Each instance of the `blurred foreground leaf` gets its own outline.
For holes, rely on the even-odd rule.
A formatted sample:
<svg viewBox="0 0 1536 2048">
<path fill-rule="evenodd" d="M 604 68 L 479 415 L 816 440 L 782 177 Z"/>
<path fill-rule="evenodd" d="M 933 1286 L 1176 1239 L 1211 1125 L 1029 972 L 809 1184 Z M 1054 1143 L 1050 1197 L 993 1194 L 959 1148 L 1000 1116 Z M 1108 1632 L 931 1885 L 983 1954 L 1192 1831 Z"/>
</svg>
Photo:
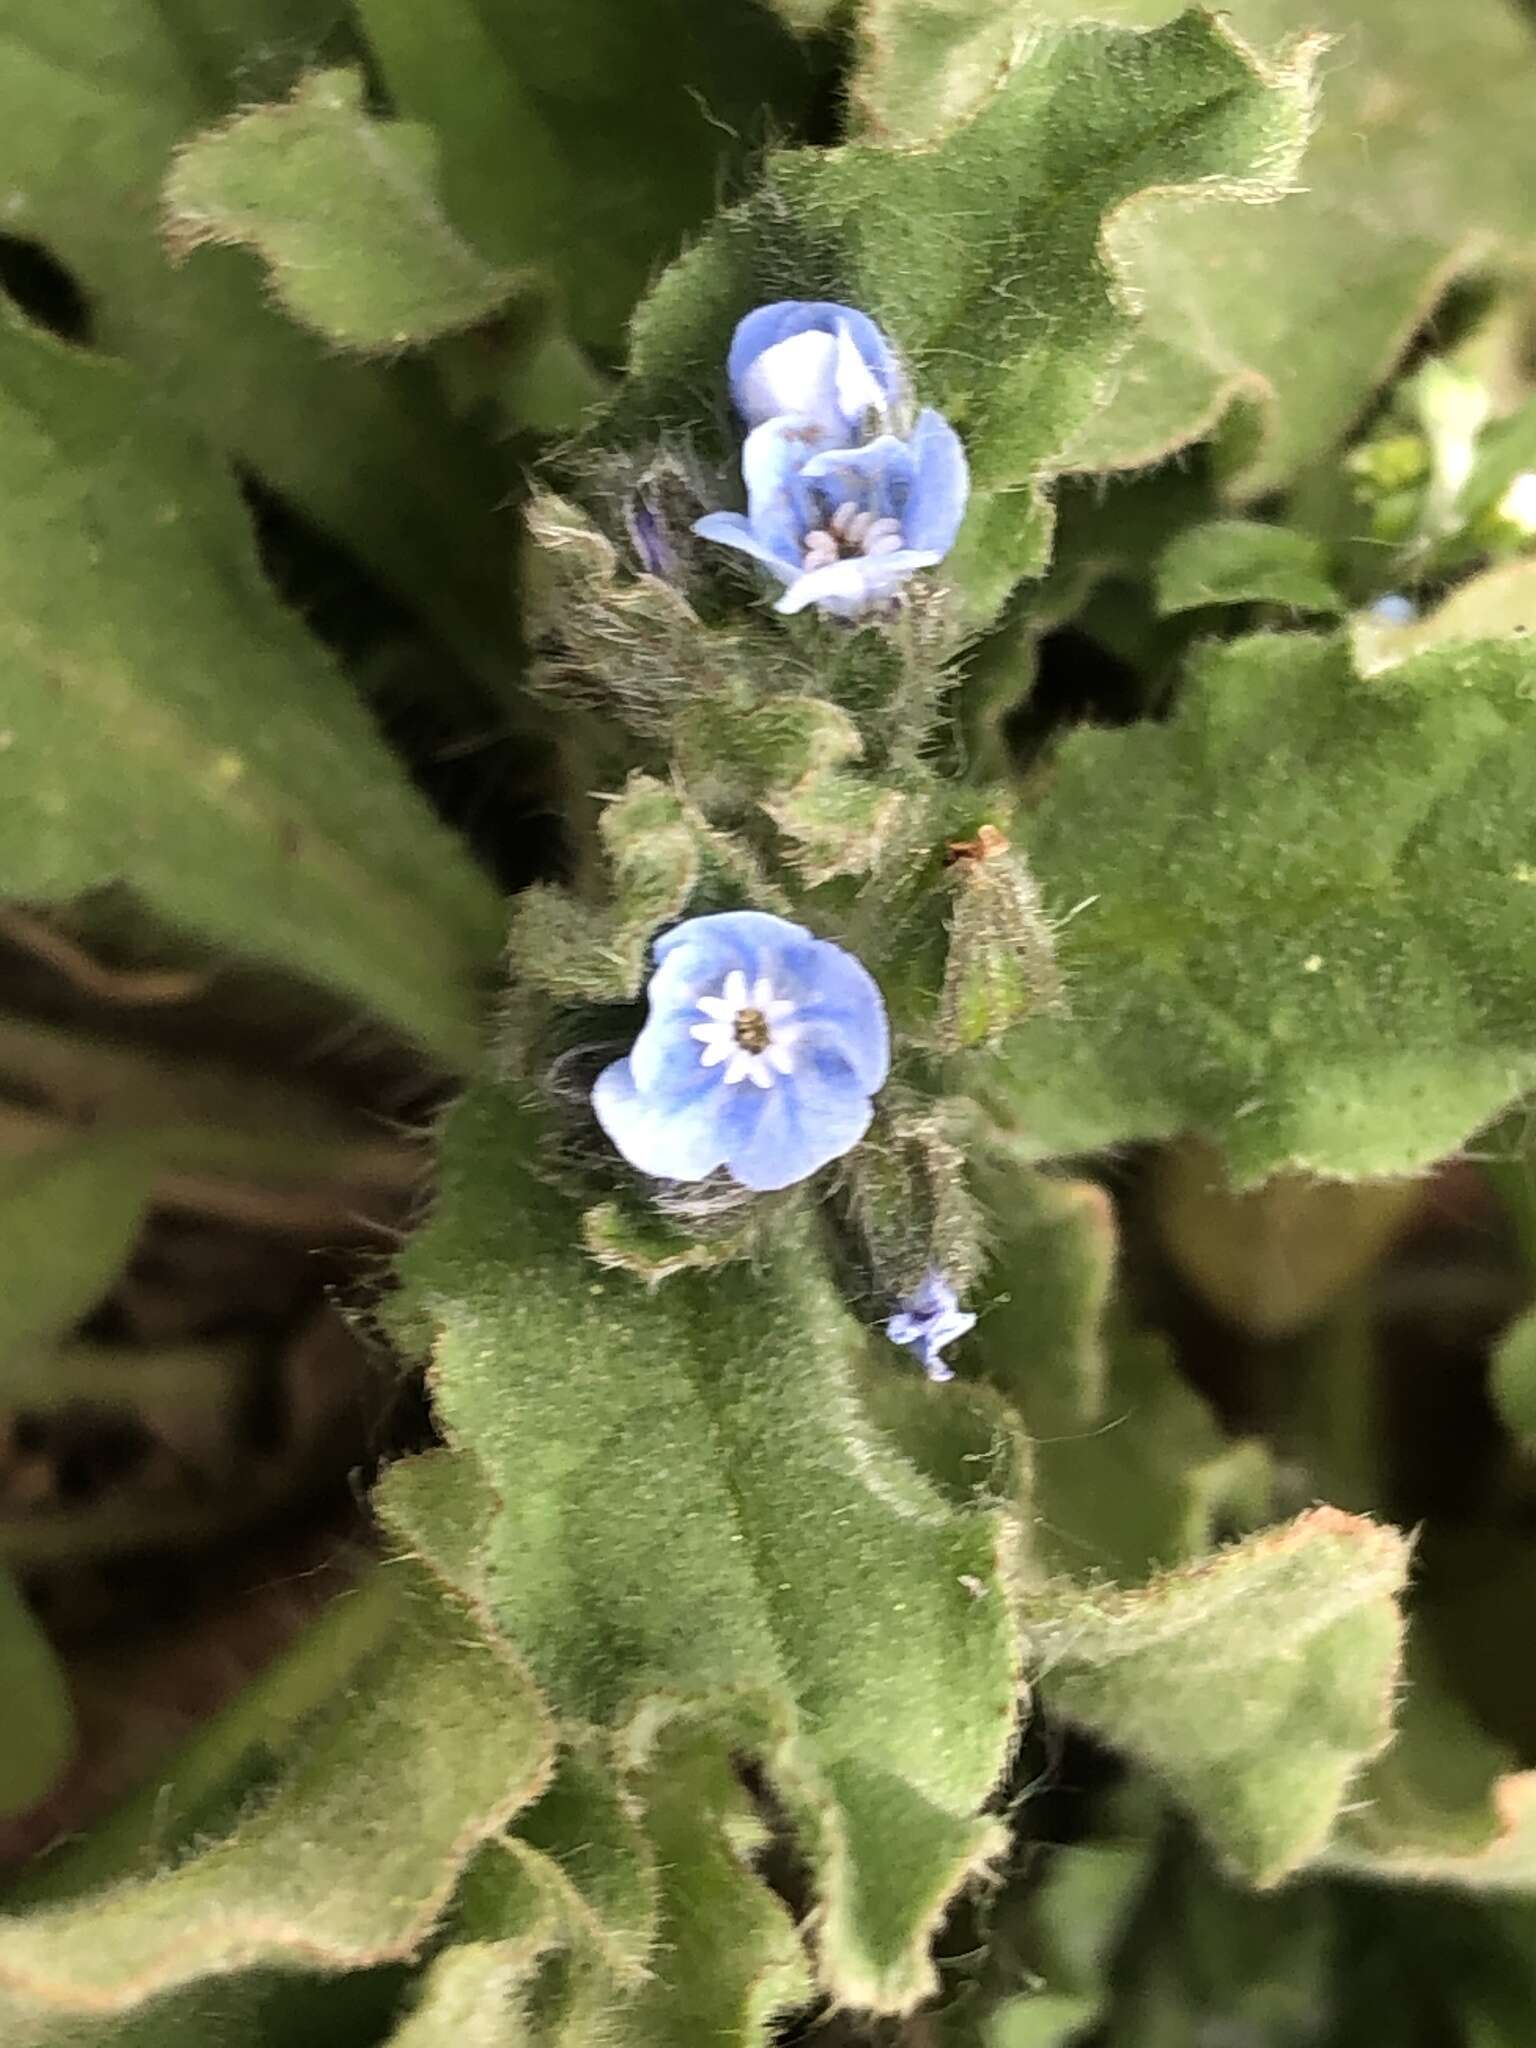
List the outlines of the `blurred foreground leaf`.
<svg viewBox="0 0 1536 2048">
<path fill-rule="evenodd" d="M 9 196 L 8 231 L 38 240 L 80 288 L 96 343 L 137 365 L 149 387 L 209 439 L 277 491 L 418 611 L 498 700 L 505 688 L 510 620 L 505 465 L 455 424 L 429 373 L 341 359 L 268 304 L 258 267 L 243 251 L 207 251 L 177 269 L 164 248 L 161 188 L 177 147 L 269 79 L 282 88 L 340 24 L 331 0 L 240 1 L 82 0 L 61 11 L 44 0 L 13 0 L 0 32 L 0 182 Z"/>
<path fill-rule="evenodd" d="M 26 1346 L 56 1341 L 92 1309 L 123 1270 L 146 1209 L 158 1164 L 153 1149 L 136 1136 L 94 1134 L 50 1146 L 18 1159 L 0 1159 L 0 1242 L 4 1245 L 0 1305 L 0 1402 L 4 1401 L 5 1365 Z"/>
<path fill-rule="evenodd" d="M 1345 609 L 1341 598 L 1328 579 L 1324 546 L 1307 534 L 1257 521 L 1225 520 L 1188 527 L 1169 544 L 1157 563 L 1154 580 L 1156 608 L 1162 616 L 1207 606 L 1263 602 L 1305 612 L 1336 614 Z"/>
<path fill-rule="evenodd" d="M 0 864 L 8 893 L 33 902 L 61 902 L 124 881 L 160 916 L 229 952 L 288 967 L 359 1005 L 453 1066 L 472 1064 L 477 1050 L 477 984 L 495 960 L 502 925 L 496 895 L 412 790 L 335 666 L 276 600 L 258 568 L 247 516 L 231 478 L 152 401 L 131 371 L 55 344 L 12 320 L 0 322 L 0 453 L 9 480 L 0 517 L 0 733 Z"/>
</svg>

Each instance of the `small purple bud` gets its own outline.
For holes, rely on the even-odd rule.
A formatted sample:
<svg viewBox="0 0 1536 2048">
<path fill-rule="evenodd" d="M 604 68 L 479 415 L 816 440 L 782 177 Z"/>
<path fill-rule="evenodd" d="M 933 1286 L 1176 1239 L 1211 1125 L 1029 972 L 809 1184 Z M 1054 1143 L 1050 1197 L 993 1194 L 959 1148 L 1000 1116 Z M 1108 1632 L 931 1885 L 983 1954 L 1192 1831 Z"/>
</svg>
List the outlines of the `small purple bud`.
<svg viewBox="0 0 1536 2048">
<path fill-rule="evenodd" d="M 643 568 L 651 575 L 674 582 L 678 572 L 678 559 L 667 538 L 664 526 L 656 508 L 638 489 L 626 504 L 626 525 L 631 543 Z"/>
</svg>

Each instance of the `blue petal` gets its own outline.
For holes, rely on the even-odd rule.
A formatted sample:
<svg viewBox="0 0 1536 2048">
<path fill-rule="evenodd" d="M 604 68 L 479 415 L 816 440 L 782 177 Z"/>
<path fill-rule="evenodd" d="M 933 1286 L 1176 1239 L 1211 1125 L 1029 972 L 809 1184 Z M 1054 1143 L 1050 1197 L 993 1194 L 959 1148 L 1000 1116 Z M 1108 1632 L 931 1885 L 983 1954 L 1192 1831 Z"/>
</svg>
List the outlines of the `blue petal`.
<svg viewBox="0 0 1536 2048">
<path fill-rule="evenodd" d="M 593 1087 L 591 1101 L 596 1118 L 617 1150 L 640 1171 L 653 1177 L 689 1181 L 703 1179 L 724 1161 L 722 1110 L 727 1107 L 724 1090 L 715 1080 L 682 1104 L 638 1090 L 627 1058 L 605 1067 Z"/>
<path fill-rule="evenodd" d="M 953 1312 L 958 1306 L 958 1297 L 952 1285 L 940 1270 L 931 1268 L 907 1298 L 908 1307 L 916 1316 L 928 1318 Z"/>
<path fill-rule="evenodd" d="M 852 557 L 796 577 L 773 608 L 781 614 L 794 614 L 813 604 L 835 615 L 850 619 L 889 599 L 906 579 L 921 569 L 934 565 L 941 557 L 932 551 L 921 552 L 907 549 L 885 555 Z"/>
<path fill-rule="evenodd" d="M 794 1184 L 851 1149 L 863 1136 L 872 1117 L 872 1105 L 848 1062 L 830 1052 L 800 1057 L 798 1047 L 795 1072 L 762 1090 L 743 1082 L 730 1092 L 737 1097 L 722 1118 L 726 1168 L 739 1183 L 755 1191 L 770 1191 Z"/>
<path fill-rule="evenodd" d="M 722 974 L 734 966 L 746 971 L 765 953 L 777 954 L 788 948 L 830 944 L 816 940 L 806 928 L 773 914 L 750 910 L 714 913 L 689 919 L 658 938 L 654 950 L 658 962 L 667 960 L 684 947 L 715 946 L 723 963 Z"/>
<path fill-rule="evenodd" d="M 744 372 L 739 386 L 743 415 L 753 430 L 779 416 L 801 416 L 813 422 L 821 440 L 841 441 L 851 436 L 839 403 L 839 348 L 836 336 L 815 330 L 781 341 L 753 361 Z"/>
<path fill-rule="evenodd" d="M 876 982 L 857 958 L 829 941 L 814 941 L 786 959 L 785 986 L 798 1005 L 795 1021 L 801 1028 L 802 1041 L 820 1052 L 844 1059 L 865 1094 L 874 1095 L 887 1081 L 890 1061 L 889 1027 L 884 1002 Z"/>
<path fill-rule="evenodd" d="M 820 440 L 813 423 L 798 417 L 777 418 L 751 431 L 742 448 L 742 471 L 748 494 L 748 518 L 755 537 L 770 549 L 775 560 L 795 563 L 797 571 L 804 552 L 803 537 L 808 523 L 803 512 L 803 496 L 796 486 L 799 474 Z"/>
<path fill-rule="evenodd" d="M 887 404 L 894 404 L 901 393 L 902 377 L 891 344 L 877 325 L 859 310 L 830 302 L 780 301 L 754 310 L 737 325 L 728 354 L 727 371 L 735 406 L 750 426 L 758 425 L 778 412 L 803 410 L 820 416 L 818 407 L 777 402 L 772 385 L 762 378 L 751 379 L 752 366 L 771 349 L 802 334 L 823 333 L 833 338 L 845 330 Z M 826 395 L 837 401 L 837 350 L 828 351 Z"/>
<path fill-rule="evenodd" d="M 804 928 L 765 912 L 739 911 L 712 914 L 684 921 L 662 936 L 653 947 L 657 966 L 648 986 L 649 1017 L 631 1053 L 638 1085 L 648 1090 L 654 1083 L 666 1045 L 677 1035 L 703 1019 L 696 1008 L 700 995 L 717 996 L 729 972 L 740 971 L 750 983 L 764 973 L 779 987 L 790 986 L 785 961 L 794 950 L 817 944 Z"/>
<path fill-rule="evenodd" d="M 847 500 L 878 517 L 893 517 L 903 522 L 917 472 L 907 443 L 888 433 L 859 447 L 828 450 L 811 456 L 800 468 L 801 488 L 813 485 L 830 512 Z"/>
<path fill-rule="evenodd" d="M 919 414 L 909 443 L 915 471 L 903 523 L 904 538 L 909 549 L 933 550 L 941 557 L 953 544 L 964 516 L 969 492 L 969 473 L 965 452 L 957 434 L 941 414 L 930 409 Z"/>
<path fill-rule="evenodd" d="M 754 534 L 748 520 L 743 515 L 727 512 L 714 512 L 706 515 L 694 523 L 692 531 L 700 537 L 743 552 L 766 567 L 783 582 L 792 582 L 800 573 L 801 558 L 798 554 L 791 560 L 784 560 Z"/>
<path fill-rule="evenodd" d="M 705 1085 L 717 1087 L 721 1079 L 720 1071 L 702 1066 L 703 1044 L 690 1036 L 691 1027 L 705 1020 L 691 1003 L 686 1007 L 659 1012 L 655 1009 L 630 1050 L 629 1061 L 631 1077 L 638 1091 L 659 1103 L 685 1104 Z"/>
<path fill-rule="evenodd" d="M 700 995 L 718 995 L 725 978 L 734 968 L 753 980 L 759 973 L 770 972 L 785 946 L 808 941 L 810 936 L 800 927 L 763 912 L 729 912 L 686 920 L 662 936 L 653 947 L 657 966 L 648 985 L 649 1016 L 631 1052 L 637 1084 L 646 1090 L 655 1085 L 664 1051 L 674 1038 L 702 1019 L 696 1008 Z"/>
</svg>

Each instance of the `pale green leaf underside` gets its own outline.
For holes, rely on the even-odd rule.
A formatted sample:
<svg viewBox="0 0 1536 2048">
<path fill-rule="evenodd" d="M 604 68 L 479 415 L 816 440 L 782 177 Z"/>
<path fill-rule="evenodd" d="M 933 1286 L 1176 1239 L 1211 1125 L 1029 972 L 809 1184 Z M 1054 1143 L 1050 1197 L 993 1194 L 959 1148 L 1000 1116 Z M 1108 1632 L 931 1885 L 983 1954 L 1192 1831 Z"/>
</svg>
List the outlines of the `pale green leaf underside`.
<svg viewBox="0 0 1536 2048">
<path fill-rule="evenodd" d="M 1025 1021 L 1001 1097 L 1043 1150 L 1067 1152 L 1194 1129 L 1218 1141 L 1243 1183 L 1290 1163 L 1346 1179 L 1408 1174 L 1446 1155 L 1536 1080 L 1536 963 L 1530 946 L 1536 872 L 1531 655 L 1520 643 L 1486 641 L 1435 648 L 1364 680 L 1351 670 L 1347 640 L 1294 634 L 1252 637 L 1197 656 L 1173 718 L 1120 733 L 1080 732 L 1064 744 L 1048 797 L 1029 825 L 1030 855 L 1050 909 L 1087 902 L 1062 938 L 1071 1019 Z"/>
<path fill-rule="evenodd" d="M 250 245 L 265 259 L 275 294 L 291 316 L 340 346 L 367 352 L 399 350 L 476 325 L 494 316 L 528 280 L 488 264 L 460 236 L 441 210 L 436 185 L 436 145 L 429 131 L 408 123 L 378 121 L 365 110 L 362 75 L 344 70 L 310 74 L 286 103 L 253 109 L 182 146 L 164 188 L 173 246 L 180 253 L 206 242 Z"/>
<path fill-rule="evenodd" d="M 1148 1767 L 1193 1817 L 1222 1860 L 1251 1883 L 1274 1883 L 1322 1847 L 1356 1771 L 1387 1741 L 1403 1629 L 1395 1600 L 1406 1576 L 1407 1544 L 1397 1531 L 1321 1508 L 1133 1592 L 1064 1589 L 1026 1602 L 1025 1618 L 1045 1702 Z"/>
<path fill-rule="evenodd" d="M 779 1256 L 704 1276 L 680 1274 L 651 1294 L 626 1274 L 604 1274 L 582 1250 L 577 1213 L 530 1174 L 535 1134 L 511 1098 L 482 1088 L 462 1102 L 446 1132 L 440 1209 L 403 1262 L 410 1326 L 435 1332 L 434 1394 L 446 1429 L 479 1460 L 502 1502 L 480 1546 L 487 1598 L 561 1712 L 587 1722 L 629 1727 L 657 1692 L 673 1699 L 731 1694 L 805 1836 L 822 1897 L 821 1967 L 827 1985 L 853 2002 L 901 2008 L 931 1983 L 925 1939 L 945 1899 L 996 1836 L 976 1815 L 1006 1757 L 1014 1716 L 1013 1650 L 999 1586 L 997 1517 L 953 1511 L 878 1433 L 857 1402 L 854 1372 L 865 1346 L 797 1228 Z"/>
<path fill-rule="evenodd" d="M 1296 34 L 1319 30 L 1337 39 L 1323 61 L 1321 115 L 1296 191 L 1264 211 L 1161 206 L 1113 227 L 1110 245 L 1144 311 L 1135 342 L 1116 369 L 1106 402 L 1080 424 L 1067 452 L 1069 465 L 1092 471 L 1147 462 L 1209 429 L 1235 396 L 1259 406 L 1263 433 L 1257 450 L 1237 457 L 1233 482 L 1245 497 L 1275 487 L 1338 440 L 1448 278 L 1502 247 L 1529 251 L 1533 238 L 1529 199 L 1536 147 L 1529 111 L 1536 80 L 1536 43 L 1518 7 L 1490 0 L 1450 8 L 1440 0 L 1234 0 L 1222 11 L 1237 34 L 1265 50 Z M 914 141 L 985 103 L 1040 35 L 1075 27 L 1086 14 L 1125 27 L 1154 28 L 1180 14 L 1177 0 L 863 0 L 860 22 L 862 62 L 854 97 L 870 130 Z"/>
<path fill-rule="evenodd" d="M 289 968 L 356 1004 L 453 1065 L 471 1065 L 477 1049 L 478 982 L 494 963 L 502 926 L 496 895 L 410 787 L 338 670 L 274 596 L 257 564 L 248 517 L 228 472 L 153 402 L 130 370 L 46 340 L 14 319 L 0 322 L 0 450 L 7 478 L 0 531 L 0 862 L 9 895 L 51 903 L 124 882 L 167 921 L 225 950 Z"/>
</svg>

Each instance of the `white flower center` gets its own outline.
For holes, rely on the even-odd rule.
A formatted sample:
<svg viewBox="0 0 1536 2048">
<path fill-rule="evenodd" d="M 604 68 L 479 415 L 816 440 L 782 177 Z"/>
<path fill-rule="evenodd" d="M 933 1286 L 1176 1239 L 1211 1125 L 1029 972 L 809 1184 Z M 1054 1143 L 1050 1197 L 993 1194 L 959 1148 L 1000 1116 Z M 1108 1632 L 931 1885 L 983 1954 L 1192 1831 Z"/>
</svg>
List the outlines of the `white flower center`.
<svg viewBox="0 0 1536 2048">
<path fill-rule="evenodd" d="M 860 511 L 853 500 L 841 504 L 823 526 L 811 529 L 803 537 L 803 570 L 809 572 L 830 566 L 838 561 L 853 556 L 877 556 L 901 550 L 904 544 L 900 523 L 893 517 L 877 517 L 871 512 Z"/>
<path fill-rule="evenodd" d="M 778 1076 L 794 1072 L 793 1047 L 798 1031 L 790 1021 L 796 1006 L 791 1000 L 775 997 L 771 981 L 762 975 L 749 987 L 745 973 L 733 969 L 725 978 L 719 995 L 699 997 L 696 1005 L 708 1021 L 690 1026 L 690 1035 L 701 1044 L 700 1065 L 710 1068 L 725 1063 L 723 1081 L 730 1086 L 746 1079 L 767 1090 Z"/>
</svg>

